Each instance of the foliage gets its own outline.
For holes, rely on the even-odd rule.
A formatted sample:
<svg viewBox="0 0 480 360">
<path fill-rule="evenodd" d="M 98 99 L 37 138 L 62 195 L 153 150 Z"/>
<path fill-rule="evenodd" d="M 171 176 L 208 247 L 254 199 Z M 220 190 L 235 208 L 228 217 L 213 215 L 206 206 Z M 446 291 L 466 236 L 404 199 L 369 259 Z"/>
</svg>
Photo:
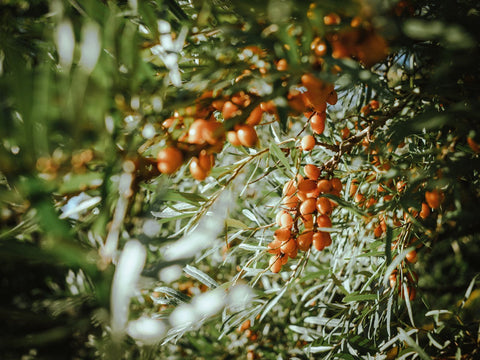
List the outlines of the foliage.
<svg viewBox="0 0 480 360">
<path fill-rule="evenodd" d="M 480 6 L 477 1 L 381 1 L 377 0 L 307 1 L 192 1 L 0 0 L 0 235 L 2 327 L 1 353 L 4 359 L 61 359 L 70 358 L 145 359 L 226 358 L 271 359 L 447 359 L 477 359 L 480 349 L 479 224 L 476 213 L 480 204 L 479 37 Z M 314 135 L 311 150 L 305 135 Z M 313 209 L 303 204 L 314 197 Z"/>
</svg>

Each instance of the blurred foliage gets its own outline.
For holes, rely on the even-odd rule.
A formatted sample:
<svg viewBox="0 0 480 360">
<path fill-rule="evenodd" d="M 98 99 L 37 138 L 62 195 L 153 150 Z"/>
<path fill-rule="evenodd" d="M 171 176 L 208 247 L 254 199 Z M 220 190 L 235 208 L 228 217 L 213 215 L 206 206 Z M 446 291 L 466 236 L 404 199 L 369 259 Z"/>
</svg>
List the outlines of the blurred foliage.
<svg viewBox="0 0 480 360">
<path fill-rule="evenodd" d="M 437 1 L 423 0 L 261 1 L 193 0 L 81 1 L 69 0 L 0 0 L 0 212 L 1 306 L 0 351 L 3 359 L 233 359 L 478 359 L 480 346 L 480 224 L 477 211 L 480 205 L 480 63 L 480 4 L 474 0 Z M 303 171 L 304 164 L 316 164 L 325 176 L 342 180 L 343 192 L 325 195 L 339 204 L 332 212 L 331 246 L 322 251 L 311 248 L 289 261 L 277 275 L 269 270 L 267 246 L 273 238 L 284 184 Z M 188 173 L 189 164 L 202 148 L 179 140 L 194 120 L 192 109 L 210 101 L 230 99 L 243 91 L 251 97 L 244 113 L 225 120 L 221 111 L 210 111 L 226 130 L 235 129 L 259 103 L 272 101 L 276 110 L 265 114 L 256 129 L 259 139 L 257 147 L 235 147 L 227 142 L 215 150 L 215 165 L 205 181 L 194 180 Z M 339 101 L 328 106 L 325 132 L 315 135 L 317 146 L 310 152 L 302 151 L 300 139 L 311 132 L 308 113 L 291 113 L 289 91 L 301 83 L 303 74 L 313 74 L 326 84 L 334 84 Z M 181 144 L 186 164 L 171 176 L 158 172 L 156 156 L 161 148 Z M 435 190 L 441 194 L 441 206 L 429 206 L 429 216 L 422 217 L 422 205 Z M 319 57 L 311 43 L 327 39 L 325 52 Z M 327 26 L 323 17 L 338 13 L 339 22 Z M 169 130 L 161 124 L 172 118 L 178 123 Z M 362 22 L 358 32 L 352 24 L 358 16 Z M 288 70 L 278 69 L 280 60 L 285 58 Z M 383 56 L 383 40 L 388 44 L 388 56 Z M 405 260 L 414 249 L 416 261 Z M 337 54 L 342 44 L 349 53 Z"/>
</svg>

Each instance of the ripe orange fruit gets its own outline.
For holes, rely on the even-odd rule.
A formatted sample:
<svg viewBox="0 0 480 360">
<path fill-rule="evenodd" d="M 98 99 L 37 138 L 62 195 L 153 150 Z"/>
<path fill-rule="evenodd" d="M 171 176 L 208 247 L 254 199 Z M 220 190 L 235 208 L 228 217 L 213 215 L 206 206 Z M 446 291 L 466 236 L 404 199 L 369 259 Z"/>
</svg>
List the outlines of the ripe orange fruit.
<svg viewBox="0 0 480 360">
<path fill-rule="evenodd" d="M 302 202 L 302 203 L 300 207 L 300 213 L 303 215 L 311 214 L 315 212 L 316 204 L 316 200 L 313 198 L 309 198 Z"/>
<path fill-rule="evenodd" d="M 200 155 L 199 153 L 198 159 L 200 167 L 208 173 L 210 171 L 214 164 L 214 158 L 213 154 L 208 154 L 206 150 L 201 150 Z"/>
<path fill-rule="evenodd" d="M 439 208 L 443 200 L 444 196 L 442 192 L 436 189 L 432 190 L 434 191 L 426 191 L 425 194 L 425 199 L 427 203 L 430 208 L 437 209 Z"/>
<path fill-rule="evenodd" d="M 378 225 L 374 230 L 374 236 L 377 238 L 381 237 L 382 233 L 383 235 L 383 230 L 381 225 Z"/>
<path fill-rule="evenodd" d="M 197 157 L 193 157 L 190 163 L 189 168 L 191 174 L 193 178 L 197 180 L 202 181 L 207 177 L 208 173 L 206 170 L 201 167 L 199 160 Z"/>
<path fill-rule="evenodd" d="M 321 57 L 325 56 L 327 52 L 327 46 L 325 42 L 321 40 L 321 38 L 320 37 L 316 37 L 312 42 L 311 45 L 311 50 L 313 50 L 316 56 Z"/>
<path fill-rule="evenodd" d="M 304 232 L 297 236 L 297 244 L 299 249 L 303 251 L 307 251 L 310 247 L 313 241 L 313 235 L 314 235 L 313 231 L 309 230 L 305 230 Z"/>
<path fill-rule="evenodd" d="M 317 134 L 321 134 L 324 132 L 325 126 L 326 114 L 327 113 L 324 112 L 320 113 L 316 113 L 311 117 L 310 121 L 310 125 L 313 132 Z"/>
<path fill-rule="evenodd" d="M 230 101 L 226 101 L 223 105 L 222 110 L 222 114 L 224 119 L 226 120 L 238 115 L 241 113 L 237 105 Z"/>
<path fill-rule="evenodd" d="M 204 131 L 206 127 L 207 120 L 201 119 L 196 119 L 191 125 L 188 131 L 187 136 L 187 141 L 192 144 L 203 144 L 207 141 L 204 137 Z"/>
<path fill-rule="evenodd" d="M 294 180 L 292 179 L 285 183 L 282 193 L 285 196 L 290 196 L 294 194 L 296 190 L 296 186 Z"/>
<path fill-rule="evenodd" d="M 292 195 L 290 196 L 286 196 L 282 201 L 282 205 L 290 209 L 295 209 L 297 206 L 300 200 L 299 199 L 296 195 Z"/>
<path fill-rule="evenodd" d="M 413 263 L 413 264 L 417 262 L 417 252 L 414 250 L 413 250 L 406 254 L 406 260 L 411 263 Z"/>
<path fill-rule="evenodd" d="M 422 202 L 422 205 L 421 210 L 419 214 L 422 219 L 426 219 L 430 214 L 430 207 L 424 202 Z"/>
<path fill-rule="evenodd" d="M 370 107 L 372 110 L 376 110 L 380 108 L 379 107 L 380 105 L 378 101 L 373 99 L 369 103 Z"/>
<path fill-rule="evenodd" d="M 286 228 L 290 228 L 293 224 L 293 220 L 291 216 L 288 212 L 284 212 L 281 216 L 280 219 L 280 226 Z"/>
<path fill-rule="evenodd" d="M 323 21 L 324 19 L 324 24 L 328 26 L 329 25 L 339 25 L 341 21 L 341 20 L 340 16 L 335 13 L 332 13 L 325 15 Z"/>
<path fill-rule="evenodd" d="M 281 261 L 279 255 L 275 255 L 271 257 L 269 261 L 269 266 L 270 270 L 274 273 L 277 273 L 281 271 L 282 266 Z"/>
<path fill-rule="evenodd" d="M 183 155 L 181 151 L 175 147 L 169 146 L 159 151 L 157 155 L 157 165 L 158 169 L 161 173 L 168 174 L 172 174 L 176 172 L 181 166 L 183 162 Z"/>
<path fill-rule="evenodd" d="M 282 243 L 281 241 L 277 240 L 272 240 L 268 245 L 268 250 L 267 250 L 269 253 L 277 255 L 280 254 L 280 250 Z"/>
<path fill-rule="evenodd" d="M 239 139 L 238 140 L 237 132 L 235 131 L 228 131 L 227 134 L 227 140 L 234 146 L 238 146 L 242 145 Z"/>
<path fill-rule="evenodd" d="M 480 147 L 476 141 L 472 138 L 471 137 L 467 137 L 467 142 L 469 146 L 472 150 L 472 151 L 476 153 L 480 153 Z"/>
<path fill-rule="evenodd" d="M 297 244 L 293 238 L 291 238 L 286 241 L 283 242 L 281 246 L 281 252 L 288 255 L 295 251 L 297 247 Z"/>
<path fill-rule="evenodd" d="M 320 214 L 329 216 L 332 212 L 332 205 L 329 199 L 324 197 L 319 197 L 316 202 L 316 207 L 319 213 Z"/>
<path fill-rule="evenodd" d="M 332 178 L 330 181 L 331 186 L 334 192 L 340 193 L 342 189 L 342 184 L 340 180 L 341 179 L 336 178 Z"/>
<path fill-rule="evenodd" d="M 309 179 L 304 179 L 304 180 L 299 182 L 298 185 L 298 190 L 302 192 L 307 193 L 314 191 L 317 187 L 317 183 L 315 180 Z"/>
<path fill-rule="evenodd" d="M 310 179 L 315 180 L 317 180 L 321 173 L 320 169 L 315 165 L 311 164 L 308 164 L 304 166 L 304 172 L 306 176 Z"/>
<path fill-rule="evenodd" d="M 260 106 L 256 106 L 258 107 L 255 107 L 247 118 L 246 120 L 246 124 L 252 126 L 258 125 L 261 122 L 263 114 L 263 111 Z"/>
<path fill-rule="evenodd" d="M 329 233 L 320 231 L 319 232 L 315 232 L 313 235 L 313 244 L 316 249 L 316 250 L 321 251 L 326 247 L 330 245 L 331 245 L 331 237 Z"/>
<path fill-rule="evenodd" d="M 319 180 L 317 184 L 317 187 L 321 194 L 328 193 L 332 190 L 332 185 L 330 181 L 325 179 L 321 179 L 323 180 Z"/>
<path fill-rule="evenodd" d="M 311 151 L 315 146 L 315 142 L 316 144 L 315 138 L 311 135 L 307 135 L 303 137 L 301 141 L 301 146 L 303 150 L 304 151 Z"/>
<path fill-rule="evenodd" d="M 285 228 L 279 228 L 281 229 L 277 229 L 274 233 L 274 239 L 279 241 L 283 243 L 284 242 L 290 239 L 291 233 L 291 232 L 289 229 Z"/>
<path fill-rule="evenodd" d="M 326 108 L 326 100 L 329 94 L 333 89 L 333 85 L 325 82 L 317 78 L 312 74 L 304 74 L 301 78 L 301 83 L 308 90 L 304 94 L 307 104 L 311 106 L 315 111 L 320 112 L 324 112 Z"/>
<path fill-rule="evenodd" d="M 247 147 L 252 147 L 257 143 L 258 139 L 258 138 L 257 134 L 255 130 L 252 126 L 245 124 L 243 125 L 237 125 L 236 124 L 235 129 L 237 133 L 238 140 L 239 140 L 241 144 Z"/>
<path fill-rule="evenodd" d="M 287 59 L 281 59 L 277 62 L 276 67 L 278 71 L 286 71 L 288 68 L 288 64 L 286 60 Z"/>
<path fill-rule="evenodd" d="M 314 222 L 312 214 L 308 214 L 306 215 L 302 215 L 301 218 L 302 221 L 306 230 L 310 230 L 313 229 Z"/>
<path fill-rule="evenodd" d="M 330 228 L 332 227 L 332 223 L 330 219 L 327 215 L 319 215 L 317 218 L 317 223 L 318 227 L 323 228 Z"/>
<path fill-rule="evenodd" d="M 326 99 L 326 102 L 331 105 L 335 105 L 338 101 L 338 95 L 336 91 L 334 90 L 332 90 L 328 95 Z"/>
</svg>

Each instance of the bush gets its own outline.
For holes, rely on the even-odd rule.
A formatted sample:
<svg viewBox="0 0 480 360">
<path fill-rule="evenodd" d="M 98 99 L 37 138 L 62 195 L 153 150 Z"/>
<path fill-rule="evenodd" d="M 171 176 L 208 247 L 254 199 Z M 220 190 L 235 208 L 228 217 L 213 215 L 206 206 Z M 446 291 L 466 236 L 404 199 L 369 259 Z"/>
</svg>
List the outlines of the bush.
<svg viewBox="0 0 480 360">
<path fill-rule="evenodd" d="M 0 2 L 0 116 L 2 122 L 0 156 L 0 243 L 3 319 L 1 351 L 5 359 L 184 359 L 229 358 L 266 359 L 477 359 L 479 355 L 479 224 L 476 213 L 480 205 L 479 176 L 479 4 L 475 1 L 265 1 L 22 1 L 4 0 Z"/>
</svg>

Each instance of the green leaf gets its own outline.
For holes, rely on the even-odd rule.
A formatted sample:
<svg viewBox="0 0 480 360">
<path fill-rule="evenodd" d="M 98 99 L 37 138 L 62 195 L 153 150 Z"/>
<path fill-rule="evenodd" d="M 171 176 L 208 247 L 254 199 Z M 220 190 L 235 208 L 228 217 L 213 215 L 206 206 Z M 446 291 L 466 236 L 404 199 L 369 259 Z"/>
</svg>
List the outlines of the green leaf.
<svg viewBox="0 0 480 360">
<path fill-rule="evenodd" d="M 278 145 L 272 142 L 270 146 L 270 153 L 272 154 L 273 158 L 279 160 L 285 169 L 286 174 L 287 176 L 289 172 L 290 174 L 290 165 L 282 150 L 278 147 Z"/>
<path fill-rule="evenodd" d="M 186 265 L 184 269 L 186 273 L 199 281 L 203 284 L 210 288 L 216 288 L 219 286 L 217 282 L 205 273 L 197 268 L 193 266 L 189 265 Z"/>
<path fill-rule="evenodd" d="M 345 302 L 349 302 L 356 301 L 354 302 L 361 301 L 368 301 L 375 300 L 379 297 L 375 294 L 364 294 L 352 293 L 350 294 L 345 296 L 342 301 Z"/>
<path fill-rule="evenodd" d="M 159 195 L 159 200 L 168 201 L 184 202 L 189 203 L 193 205 L 199 205 L 199 203 L 203 203 L 207 200 L 202 196 L 197 194 L 177 191 L 169 191 L 167 192 L 163 192 L 165 193 Z"/>
</svg>

